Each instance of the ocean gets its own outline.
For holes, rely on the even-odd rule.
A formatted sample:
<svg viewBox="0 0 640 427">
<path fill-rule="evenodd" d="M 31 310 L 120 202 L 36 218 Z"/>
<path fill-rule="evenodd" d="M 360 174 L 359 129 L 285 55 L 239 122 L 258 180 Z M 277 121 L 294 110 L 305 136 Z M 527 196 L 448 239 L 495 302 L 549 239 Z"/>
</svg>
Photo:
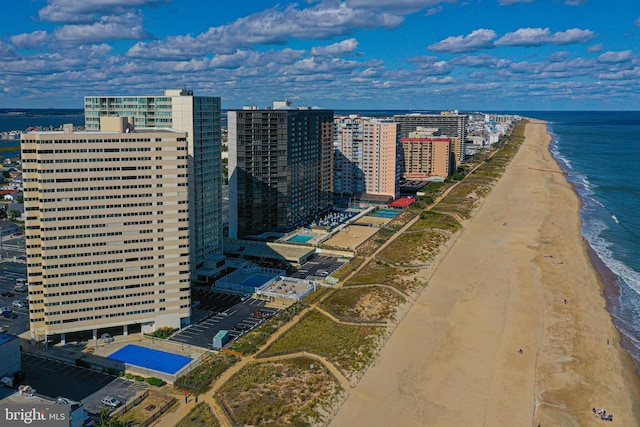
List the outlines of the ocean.
<svg viewBox="0 0 640 427">
<path fill-rule="evenodd" d="M 608 309 L 623 337 L 623 346 L 630 352 L 640 372 L 640 221 L 636 220 L 640 207 L 640 163 L 637 159 L 640 153 L 640 112 L 595 112 L 507 111 L 501 113 L 522 115 L 547 121 L 553 138 L 551 151 L 567 173 L 568 178 L 584 202 L 580 213 L 583 225 L 582 232 L 597 256 L 596 263 L 607 268 L 600 269 L 607 285 L 606 296 Z M 26 110 L 25 114 L 15 115 L 0 111 L 0 131 L 23 130 L 31 126 L 50 126 L 57 127 L 65 123 L 84 125 L 82 110 Z M 359 114 L 373 116 L 388 116 L 407 113 L 407 110 L 336 110 L 336 114 Z M 0 141 L 0 146 L 19 145 L 14 141 Z"/>
<path fill-rule="evenodd" d="M 599 259 L 596 264 L 603 263 L 606 269 L 600 269 L 606 284 L 607 307 L 623 337 L 622 344 L 629 351 L 640 371 L 640 222 L 637 215 L 640 210 L 640 163 L 637 159 L 640 149 L 640 112 L 520 112 L 523 116 L 541 119 L 549 122 L 548 128 L 553 138 L 551 152 L 567 173 L 568 178 L 582 199 L 583 205 L 580 213 L 582 220 L 582 233 Z"/>
</svg>

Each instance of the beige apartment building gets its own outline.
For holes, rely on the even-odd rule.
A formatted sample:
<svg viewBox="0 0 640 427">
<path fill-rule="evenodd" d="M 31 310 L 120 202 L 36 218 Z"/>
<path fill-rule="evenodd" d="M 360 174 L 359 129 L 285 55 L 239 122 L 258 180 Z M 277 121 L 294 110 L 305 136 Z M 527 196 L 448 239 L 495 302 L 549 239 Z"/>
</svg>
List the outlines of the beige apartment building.
<svg viewBox="0 0 640 427">
<path fill-rule="evenodd" d="M 416 114 L 394 115 L 394 121 L 400 125 L 401 138 L 407 138 L 411 132 L 415 131 L 419 128 L 436 128 L 440 130 L 442 136 L 453 138 L 454 144 L 453 150 L 456 157 L 456 162 L 461 163 L 464 159 L 464 145 L 467 135 L 467 130 L 468 116 L 464 114 L 460 114 L 456 112 L 442 112 L 439 114 Z"/>
<path fill-rule="evenodd" d="M 100 131 L 74 132 L 72 125 L 65 125 L 62 131 L 21 134 L 24 187 L 25 226 L 30 308 L 31 339 L 48 342 L 54 336 L 64 342 L 68 333 L 78 332 L 96 339 L 108 328 L 117 327 L 124 335 L 134 332 L 150 332 L 162 326 L 179 327 L 189 323 L 190 309 L 190 280 L 187 133 L 166 129 L 135 129 L 131 117 L 102 118 Z"/>
<path fill-rule="evenodd" d="M 400 153 L 399 142 L 399 127 L 397 123 L 387 120 L 352 115 L 350 116 L 335 116 L 334 121 L 334 192 L 342 194 L 357 195 L 361 197 L 365 195 L 395 198 L 399 196 L 400 164 L 398 157 Z"/>
<path fill-rule="evenodd" d="M 438 136 L 434 136 L 431 129 L 418 128 L 418 130 L 409 133 L 409 137 L 401 138 L 401 142 L 403 153 L 403 178 L 408 179 L 425 179 L 437 177 L 437 178 L 446 179 L 455 171 L 456 159 L 454 148 L 455 144 L 453 138 Z"/>
</svg>

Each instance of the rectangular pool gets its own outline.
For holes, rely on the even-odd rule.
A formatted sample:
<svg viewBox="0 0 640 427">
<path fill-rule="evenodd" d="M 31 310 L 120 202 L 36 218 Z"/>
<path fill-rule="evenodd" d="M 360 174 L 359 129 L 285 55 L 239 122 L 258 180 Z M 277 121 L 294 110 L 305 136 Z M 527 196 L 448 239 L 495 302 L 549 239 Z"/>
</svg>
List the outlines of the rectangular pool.
<svg viewBox="0 0 640 427">
<path fill-rule="evenodd" d="M 305 243 L 313 239 L 315 237 L 310 235 L 296 234 L 296 235 L 292 237 L 287 240 L 289 242 L 301 243 Z"/>
<path fill-rule="evenodd" d="M 131 344 L 129 344 L 108 356 L 108 359 L 158 371 L 170 374 L 174 374 L 194 359 L 189 357 L 163 351 L 152 349 Z"/>
</svg>

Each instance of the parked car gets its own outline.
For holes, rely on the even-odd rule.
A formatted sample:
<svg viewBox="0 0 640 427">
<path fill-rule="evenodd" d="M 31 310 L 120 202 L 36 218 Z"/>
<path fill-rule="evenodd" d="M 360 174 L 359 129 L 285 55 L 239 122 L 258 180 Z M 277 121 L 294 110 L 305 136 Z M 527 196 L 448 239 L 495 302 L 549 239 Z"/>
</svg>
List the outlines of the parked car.
<svg viewBox="0 0 640 427">
<path fill-rule="evenodd" d="M 111 396 L 107 396 L 102 399 L 102 403 L 104 406 L 108 406 L 114 408 L 115 408 L 121 405 L 121 401 Z"/>
<path fill-rule="evenodd" d="M 3 318 L 14 319 L 18 317 L 18 314 L 12 311 L 2 311 L 1 315 Z"/>
<path fill-rule="evenodd" d="M 15 286 L 14 287 L 14 291 L 23 293 L 27 292 L 28 289 L 26 285 L 17 285 Z"/>
<path fill-rule="evenodd" d="M 11 307 L 5 306 L 1 307 L 0 308 L 0 312 L 2 313 L 7 312 L 11 312 L 13 311 Z"/>
<path fill-rule="evenodd" d="M 15 295 L 11 292 L 7 291 L 4 291 L 0 293 L 0 296 L 5 297 L 12 297 Z"/>
<path fill-rule="evenodd" d="M 24 301 L 18 300 L 16 300 L 12 302 L 12 306 L 14 307 L 21 308 L 26 308 L 26 304 Z"/>
<path fill-rule="evenodd" d="M 36 392 L 36 390 L 32 387 L 28 385 L 20 385 L 18 388 L 18 393 L 25 396 L 32 397 Z"/>
</svg>

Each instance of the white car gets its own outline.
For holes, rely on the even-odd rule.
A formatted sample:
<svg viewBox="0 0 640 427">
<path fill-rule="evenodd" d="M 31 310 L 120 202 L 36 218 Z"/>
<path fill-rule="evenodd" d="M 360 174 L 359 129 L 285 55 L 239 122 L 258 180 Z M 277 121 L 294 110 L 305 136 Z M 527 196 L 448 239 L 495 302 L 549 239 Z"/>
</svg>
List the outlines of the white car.
<svg viewBox="0 0 640 427">
<path fill-rule="evenodd" d="M 16 300 L 12 302 L 12 304 L 13 306 L 19 308 L 25 308 L 26 306 L 25 302 L 24 301 Z"/>
<path fill-rule="evenodd" d="M 121 405 L 121 402 L 117 399 L 113 397 L 109 396 L 107 396 L 102 399 L 102 405 L 107 406 L 115 408 Z"/>
<path fill-rule="evenodd" d="M 12 309 L 11 308 L 7 306 L 2 306 L 4 307 L 0 307 L 0 313 L 5 312 L 12 312 Z"/>
</svg>

